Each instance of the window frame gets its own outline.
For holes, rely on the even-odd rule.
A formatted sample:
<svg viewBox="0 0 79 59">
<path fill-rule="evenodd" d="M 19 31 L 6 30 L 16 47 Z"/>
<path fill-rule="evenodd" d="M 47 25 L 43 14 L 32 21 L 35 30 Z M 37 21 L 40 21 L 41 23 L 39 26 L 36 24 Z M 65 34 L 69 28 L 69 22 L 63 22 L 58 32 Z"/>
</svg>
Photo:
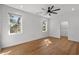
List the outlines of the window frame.
<svg viewBox="0 0 79 59">
<path fill-rule="evenodd" d="M 23 29 L 22 24 L 22 15 L 20 15 L 12 13 L 8 13 L 9 19 L 9 29 L 8 34 L 10 35 L 14 35 L 23 33 L 22 27 Z M 11 33 L 10 30 L 11 32 L 10 27 L 10 25 L 11 15 L 18 16 L 20 16 L 20 31 L 19 31 L 15 33 Z"/>
</svg>

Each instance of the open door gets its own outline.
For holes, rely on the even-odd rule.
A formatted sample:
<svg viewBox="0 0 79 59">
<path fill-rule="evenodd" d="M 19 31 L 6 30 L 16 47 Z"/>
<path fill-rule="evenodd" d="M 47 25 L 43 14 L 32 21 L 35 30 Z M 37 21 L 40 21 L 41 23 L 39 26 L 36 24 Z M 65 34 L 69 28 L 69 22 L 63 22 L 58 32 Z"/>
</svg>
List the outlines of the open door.
<svg viewBox="0 0 79 59">
<path fill-rule="evenodd" d="M 60 34 L 61 38 L 65 38 L 68 39 L 68 28 L 69 24 L 68 21 L 62 21 L 60 25 Z"/>
</svg>

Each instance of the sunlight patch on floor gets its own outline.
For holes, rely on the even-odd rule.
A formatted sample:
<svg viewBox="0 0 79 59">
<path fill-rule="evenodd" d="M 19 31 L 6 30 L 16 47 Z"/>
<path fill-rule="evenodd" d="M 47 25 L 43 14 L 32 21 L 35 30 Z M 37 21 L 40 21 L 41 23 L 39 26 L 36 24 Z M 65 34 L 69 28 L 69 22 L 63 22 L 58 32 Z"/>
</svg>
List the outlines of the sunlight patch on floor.
<svg viewBox="0 0 79 59">
<path fill-rule="evenodd" d="M 47 46 L 48 46 L 53 43 L 48 39 L 46 39 L 42 42 Z"/>
</svg>

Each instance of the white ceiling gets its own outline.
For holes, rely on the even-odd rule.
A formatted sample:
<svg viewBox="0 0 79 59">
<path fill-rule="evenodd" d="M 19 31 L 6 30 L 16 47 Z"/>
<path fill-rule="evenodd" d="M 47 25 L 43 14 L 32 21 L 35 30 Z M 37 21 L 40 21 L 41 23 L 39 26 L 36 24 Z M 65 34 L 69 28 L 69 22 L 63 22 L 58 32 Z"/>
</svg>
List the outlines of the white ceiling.
<svg viewBox="0 0 79 59">
<path fill-rule="evenodd" d="M 8 6 L 18 9 L 28 12 L 35 14 L 36 14 L 42 11 L 41 8 L 47 8 L 47 7 L 51 5 L 49 4 L 7 4 Z M 55 8 L 61 8 L 61 10 L 57 12 L 59 13 L 57 14 L 68 13 L 75 11 L 79 12 L 79 4 L 55 4 Z"/>
<path fill-rule="evenodd" d="M 41 8 L 46 8 L 50 5 L 46 4 L 7 4 L 8 6 L 18 9 L 28 12 L 36 14 L 35 13 L 42 11 Z"/>
<path fill-rule="evenodd" d="M 42 8 L 43 8 L 47 9 L 49 5 L 50 6 L 53 4 L 7 4 L 8 6 L 21 10 L 32 13 L 37 15 L 41 15 L 41 16 L 49 18 L 49 15 L 42 15 L 44 14 L 40 12 L 45 12 L 47 11 L 43 11 Z M 58 8 L 58 7 L 57 6 L 57 8 Z"/>
</svg>

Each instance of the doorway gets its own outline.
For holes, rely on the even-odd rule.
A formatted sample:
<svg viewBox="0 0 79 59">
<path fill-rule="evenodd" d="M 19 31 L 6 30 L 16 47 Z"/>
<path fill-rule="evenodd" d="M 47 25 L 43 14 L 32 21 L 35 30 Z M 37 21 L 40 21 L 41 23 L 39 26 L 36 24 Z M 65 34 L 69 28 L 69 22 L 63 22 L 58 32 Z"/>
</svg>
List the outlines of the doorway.
<svg viewBox="0 0 79 59">
<path fill-rule="evenodd" d="M 68 29 L 69 25 L 68 21 L 62 21 L 60 24 L 60 37 L 61 39 L 64 38 L 68 39 Z"/>
</svg>

